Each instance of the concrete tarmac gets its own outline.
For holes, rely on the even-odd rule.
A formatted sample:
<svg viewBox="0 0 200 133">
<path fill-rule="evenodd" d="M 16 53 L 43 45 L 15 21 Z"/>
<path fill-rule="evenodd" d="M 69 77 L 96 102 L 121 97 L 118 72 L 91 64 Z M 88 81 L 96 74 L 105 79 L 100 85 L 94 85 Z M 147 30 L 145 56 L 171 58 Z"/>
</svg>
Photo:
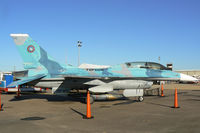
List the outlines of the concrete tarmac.
<svg viewBox="0 0 200 133">
<path fill-rule="evenodd" d="M 20 98 L 16 99 L 14 94 L 2 94 L 2 101 L 4 111 L 0 112 L 0 133 L 56 133 L 121 133 L 191 133 L 200 133 L 200 85 L 193 85 L 173 84 L 171 85 L 165 85 L 164 93 L 165 97 L 153 96 L 146 96 L 144 102 L 137 102 L 135 98 L 127 100 L 104 101 L 96 102 L 91 105 L 91 112 L 95 119 L 83 119 L 83 117 L 86 113 L 86 105 L 75 99 L 64 97 L 51 95 L 41 94 L 22 95 Z M 176 86 L 178 90 L 178 104 L 181 107 L 177 109 L 171 108 L 174 103 L 174 90 Z"/>
</svg>

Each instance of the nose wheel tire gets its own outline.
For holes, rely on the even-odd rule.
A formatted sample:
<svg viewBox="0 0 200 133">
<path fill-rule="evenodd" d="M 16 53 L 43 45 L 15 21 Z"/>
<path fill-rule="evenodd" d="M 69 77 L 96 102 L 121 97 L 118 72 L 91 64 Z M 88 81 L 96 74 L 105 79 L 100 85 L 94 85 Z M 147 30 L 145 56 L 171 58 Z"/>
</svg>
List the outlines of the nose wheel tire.
<svg viewBox="0 0 200 133">
<path fill-rule="evenodd" d="M 145 99 L 144 98 L 143 96 L 139 96 L 138 99 L 139 102 L 141 102 Z"/>
</svg>

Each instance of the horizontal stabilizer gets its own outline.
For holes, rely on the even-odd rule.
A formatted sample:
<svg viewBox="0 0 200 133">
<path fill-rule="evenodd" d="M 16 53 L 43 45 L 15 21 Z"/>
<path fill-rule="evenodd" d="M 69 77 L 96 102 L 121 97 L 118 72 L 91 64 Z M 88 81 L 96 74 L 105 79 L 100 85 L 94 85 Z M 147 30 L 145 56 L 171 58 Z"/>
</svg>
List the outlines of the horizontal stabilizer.
<svg viewBox="0 0 200 133">
<path fill-rule="evenodd" d="M 46 76 L 46 74 L 39 74 L 34 76 L 28 77 L 26 77 L 20 80 L 13 82 L 6 87 L 14 87 L 25 84 L 26 83 L 36 80 L 42 78 Z"/>
</svg>

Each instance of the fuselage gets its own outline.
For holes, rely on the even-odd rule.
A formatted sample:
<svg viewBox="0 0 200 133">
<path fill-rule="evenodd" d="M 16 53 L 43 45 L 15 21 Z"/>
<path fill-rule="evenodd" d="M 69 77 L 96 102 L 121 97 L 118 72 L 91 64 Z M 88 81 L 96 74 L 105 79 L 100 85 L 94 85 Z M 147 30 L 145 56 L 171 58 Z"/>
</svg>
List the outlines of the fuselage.
<svg viewBox="0 0 200 133">
<path fill-rule="evenodd" d="M 84 69 L 76 68 L 78 67 L 66 66 L 60 66 L 58 70 L 53 68 L 45 69 L 47 70 L 42 69 L 42 72 L 40 73 L 45 73 L 47 74 L 46 78 L 62 78 L 67 75 L 68 76 L 88 77 L 98 77 L 113 78 L 111 77 L 120 78 L 126 78 L 135 79 L 137 78 L 142 79 L 161 80 L 179 80 L 180 78 L 180 74 L 169 70 L 164 70 L 147 68 L 129 67 L 128 68 L 127 64 L 119 64 L 121 65 L 116 65 L 112 67 L 104 69 L 97 69 L 92 71 L 88 71 Z M 38 69 L 33 69 L 29 70 L 29 76 L 35 75 L 39 73 Z"/>
<path fill-rule="evenodd" d="M 182 80 L 188 80 L 192 81 L 196 79 L 177 73 L 167 69 L 162 65 L 157 63 L 151 62 L 131 62 L 117 65 L 104 69 L 97 69 L 93 71 L 89 71 L 68 65 L 61 64 L 55 60 L 41 47 L 27 34 L 11 34 L 12 39 L 13 38 L 19 52 L 24 62 L 24 67 L 28 72 L 28 77 L 22 79 L 18 82 L 12 84 L 17 85 L 21 85 L 25 83 L 33 83 L 43 85 L 45 88 L 45 85 L 52 86 L 59 85 L 57 86 L 62 87 L 66 85 L 66 83 L 73 85 L 73 82 L 70 81 L 70 77 L 74 81 L 80 78 L 79 82 L 83 82 L 81 84 L 85 85 L 88 81 L 97 79 L 101 78 L 105 78 L 104 83 L 111 82 L 115 80 L 128 80 L 127 84 L 131 84 L 130 81 L 137 80 L 151 81 L 156 80 L 171 80 L 175 81 Z M 102 85 L 97 83 L 93 83 L 93 85 Z M 87 81 L 82 80 L 87 78 Z M 73 86 L 80 85 L 74 83 L 75 85 Z"/>
</svg>

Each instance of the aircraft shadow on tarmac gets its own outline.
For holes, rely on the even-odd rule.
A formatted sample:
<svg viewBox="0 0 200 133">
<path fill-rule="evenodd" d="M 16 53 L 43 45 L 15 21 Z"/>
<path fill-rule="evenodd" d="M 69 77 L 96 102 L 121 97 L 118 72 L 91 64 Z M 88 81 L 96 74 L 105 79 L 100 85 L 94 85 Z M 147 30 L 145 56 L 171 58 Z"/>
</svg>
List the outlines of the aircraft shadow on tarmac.
<svg viewBox="0 0 200 133">
<path fill-rule="evenodd" d="M 191 90 L 194 91 L 200 92 L 200 90 Z"/>
<path fill-rule="evenodd" d="M 10 101 L 20 101 L 24 100 L 37 99 L 47 99 L 45 100 L 53 102 L 66 101 L 73 101 L 78 102 L 76 101 L 80 102 L 84 102 L 83 101 L 81 98 L 77 98 L 66 96 L 51 95 L 39 94 L 34 94 L 32 95 L 22 95 L 18 97 L 14 96 Z"/>
<path fill-rule="evenodd" d="M 22 120 L 29 121 L 38 120 L 43 120 L 47 118 L 43 117 L 33 116 L 35 117 L 28 117 L 19 119 Z"/>
<path fill-rule="evenodd" d="M 179 92 L 176 94 L 180 95 L 184 95 L 189 93 L 187 92 Z M 166 97 L 174 96 L 174 94 L 169 94 L 167 95 L 163 96 Z"/>
<path fill-rule="evenodd" d="M 186 96 L 199 97 L 200 97 L 200 95 L 188 94 L 189 95 L 184 95 Z"/>
<path fill-rule="evenodd" d="M 149 102 L 144 102 L 148 104 L 157 105 L 163 107 L 171 108 L 172 106 L 161 104 Z"/>
<path fill-rule="evenodd" d="M 133 100 L 129 99 L 131 100 L 127 100 L 124 102 L 117 103 L 113 104 L 113 106 L 122 105 L 126 105 L 136 103 L 139 101 L 137 100 Z M 156 105 L 164 107 L 168 107 L 169 108 L 170 107 L 171 109 L 172 106 L 161 104 L 160 104 L 149 102 L 143 101 L 148 104 Z M 166 95 L 165 97 L 167 97 Z M 149 95 L 149 97 L 150 97 L 150 96 Z"/>
<path fill-rule="evenodd" d="M 200 103 L 200 99 L 187 99 L 187 101 L 199 101 Z"/>
<path fill-rule="evenodd" d="M 47 101 L 54 102 L 60 102 L 64 101 L 62 102 L 67 101 L 78 102 L 85 103 L 85 96 L 84 94 L 76 95 L 64 96 L 54 95 L 40 94 L 34 93 L 36 94 L 23 94 L 20 96 L 19 97 L 15 96 L 10 100 L 11 102 L 18 101 L 26 100 L 35 99 L 46 99 Z M 120 99 L 106 100 L 94 101 L 97 102 L 101 102 L 116 101 L 120 101 L 129 100 L 126 98 L 122 98 Z M 116 105 L 128 104 L 133 103 L 137 101 L 135 101 L 130 100 L 127 102 L 113 104 Z"/>
<path fill-rule="evenodd" d="M 121 105 L 125 105 L 132 104 L 138 102 L 137 100 L 129 100 L 127 101 L 113 104 L 114 106 Z"/>
<path fill-rule="evenodd" d="M 199 94 L 200 90 L 193 90 L 189 93 L 188 93 L 185 95 L 183 96 L 196 97 L 200 97 L 200 92 Z"/>
</svg>

